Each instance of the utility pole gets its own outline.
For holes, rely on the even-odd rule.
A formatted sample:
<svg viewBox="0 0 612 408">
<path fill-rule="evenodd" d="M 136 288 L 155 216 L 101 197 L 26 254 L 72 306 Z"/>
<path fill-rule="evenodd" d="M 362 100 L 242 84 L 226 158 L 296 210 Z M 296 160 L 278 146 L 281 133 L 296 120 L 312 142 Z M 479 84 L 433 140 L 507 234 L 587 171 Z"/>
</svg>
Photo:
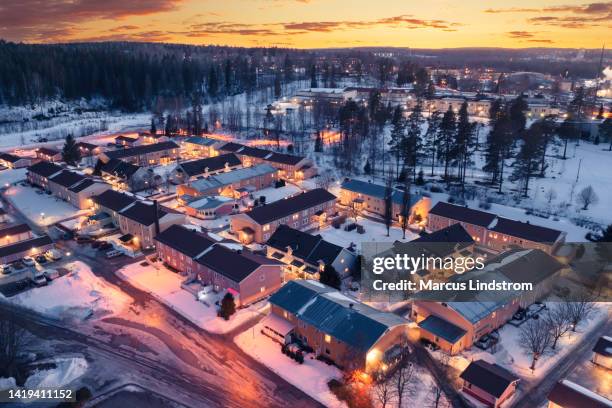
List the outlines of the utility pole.
<svg viewBox="0 0 612 408">
<path fill-rule="evenodd" d="M 581 164 L 583 159 L 581 158 L 579 161 L 579 165 L 578 167 L 576 179 L 576 183 L 578 183 L 579 179 L 580 172 L 581 168 Z"/>
</svg>

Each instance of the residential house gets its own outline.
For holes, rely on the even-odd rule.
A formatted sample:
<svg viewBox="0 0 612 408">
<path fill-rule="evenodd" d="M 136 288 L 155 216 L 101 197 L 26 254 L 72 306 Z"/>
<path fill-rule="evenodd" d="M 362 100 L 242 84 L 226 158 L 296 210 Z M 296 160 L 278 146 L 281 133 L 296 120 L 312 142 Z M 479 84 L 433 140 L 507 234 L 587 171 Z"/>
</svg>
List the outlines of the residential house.
<svg viewBox="0 0 612 408">
<path fill-rule="evenodd" d="M 180 142 L 180 143 L 185 155 L 189 157 L 211 157 L 215 156 L 219 154 L 215 147 L 225 143 L 218 140 L 208 138 L 199 136 L 193 136 L 185 139 Z"/>
<path fill-rule="evenodd" d="M 206 285 L 212 285 L 214 292 L 227 292 L 232 294 L 237 306 L 246 306 L 269 296 L 278 290 L 282 283 L 281 263 L 253 253 L 247 250 L 235 251 L 220 244 L 216 244 L 194 259 L 197 263 L 196 273 L 199 281 Z"/>
<path fill-rule="evenodd" d="M 31 229 L 27 224 L 23 223 L 24 224 L 17 224 L 5 226 L 0 227 L 0 246 L 4 246 L 30 239 L 34 236 Z"/>
<path fill-rule="evenodd" d="M 132 195 L 109 189 L 100 194 L 96 195 L 92 197 L 94 208 L 97 214 L 105 213 L 111 216 L 115 225 L 119 226 L 119 213 L 124 209 L 136 202 L 137 198 Z"/>
<path fill-rule="evenodd" d="M 195 180 L 199 178 L 204 178 L 222 172 L 228 172 L 243 166 L 239 158 L 235 155 L 230 153 L 196 160 L 183 162 L 179 163 L 171 173 L 171 179 L 178 184 L 187 183 Z"/>
<path fill-rule="evenodd" d="M 109 184 L 97 181 L 78 173 L 67 170 L 63 170 L 48 179 L 48 188 L 55 196 L 68 202 L 79 209 L 86 209 L 92 207 L 93 203 L 91 197 L 99 194 L 111 188 Z"/>
<path fill-rule="evenodd" d="M 341 185 L 340 196 L 340 204 L 346 207 L 351 211 L 355 211 L 358 214 L 364 211 L 383 217 L 385 216 L 387 188 L 383 185 L 353 179 L 344 181 Z M 423 197 L 413 204 L 412 201 L 408 203 L 409 207 L 407 212 L 409 216 L 409 223 L 424 221 L 431 206 L 431 200 L 427 197 Z M 402 221 L 404 194 L 402 190 L 391 188 L 392 216 L 395 220 Z"/>
<path fill-rule="evenodd" d="M 0 165 L 10 169 L 14 169 L 26 167 L 31 165 L 33 161 L 31 157 L 25 157 L 19 156 L 9 153 L 0 153 Z"/>
<path fill-rule="evenodd" d="M 45 161 L 41 161 L 27 168 L 27 175 L 26 175 L 28 182 L 32 184 L 40 187 L 45 190 L 49 190 L 49 179 L 63 170 L 62 166 L 49 162 Z"/>
<path fill-rule="evenodd" d="M 172 225 L 164 231 L 159 233 L 155 238 L 158 257 L 167 265 L 185 275 L 193 275 L 198 269 L 195 263 L 194 259 L 203 253 L 215 244 L 215 242 L 203 234 L 181 225 Z"/>
<path fill-rule="evenodd" d="M 4 208 L 0 207 L 0 223 L 4 223 L 8 222 L 11 219 L 9 215 Z"/>
<path fill-rule="evenodd" d="M 79 150 L 80 156 L 83 157 L 95 156 L 99 155 L 102 150 L 100 146 L 93 144 L 85 142 L 80 142 L 76 143 L 76 145 Z"/>
<path fill-rule="evenodd" d="M 152 144 L 169 141 L 172 140 L 168 136 L 161 134 L 156 134 L 158 133 L 153 134 L 149 132 L 142 132 L 138 134 L 138 144 Z"/>
<path fill-rule="evenodd" d="M 548 408 L 612 408 L 612 401 L 582 386 L 568 380 L 560 380 L 551 390 L 548 395 Z"/>
<path fill-rule="evenodd" d="M 408 321 L 394 314 L 377 310 L 343 294 L 335 289 L 312 280 L 291 280 L 269 298 L 271 316 L 276 319 L 282 319 L 290 324 L 288 333 L 280 333 L 285 338 L 300 342 L 312 348 L 315 354 L 333 362 L 340 367 L 349 370 L 357 369 L 369 372 L 387 368 L 393 364 L 396 350 L 404 342 L 409 330 Z"/>
<path fill-rule="evenodd" d="M 154 144 L 141 145 L 128 148 L 102 152 L 99 157 L 105 163 L 112 159 L 120 159 L 143 167 L 168 164 L 177 160 L 179 156 L 179 147 L 174 141 L 167 141 Z"/>
<path fill-rule="evenodd" d="M 603 336 L 598 339 L 596 344 L 593 349 L 593 355 L 591 361 L 595 364 L 608 369 L 608 370 L 612 370 L 612 337 L 608 336 Z"/>
<path fill-rule="evenodd" d="M 275 152 L 269 150 L 252 147 L 232 142 L 228 142 L 217 149 L 223 153 L 234 153 L 239 157 L 243 165 L 246 167 L 264 163 L 268 164 L 279 170 L 279 177 L 297 180 L 303 180 L 313 177 L 317 174 L 317 170 L 312 161 L 305 157 Z"/>
<path fill-rule="evenodd" d="M 447 280 L 451 283 L 466 283 L 470 280 L 484 282 L 532 283 L 532 291 L 490 291 L 484 292 L 471 290 L 437 291 L 423 291 L 416 293 L 412 308 L 412 318 L 419 325 L 421 338 L 437 345 L 444 351 L 452 355 L 469 348 L 484 336 L 489 334 L 509 321 L 520 308 L 525 308 L 550 294 L 554 280 L 566 267 L 544 251 L 533 249 L 526 250 L 513 250 L 502 254 L 493 259 L 482 269 L 473 269 L 462 274 L 456 274 Z"/>
<path fill-rule="evenodd" d="M 278 170 L 271 166 L 266 164 L 261 164 L 250 167 L 240 168 L 227 172 L 223 172 L 177 186 L 177 194 L 181 196 L 186 194 L 195 197 L 219 195 L 238 199 L 248 194 L 249 191 L 262 189 L 271 186 L 278 178 Z"/>
<path fill-rule="evenodd" d="M 131 137 L 123 135 L 119 135 L 121 136 L 117 136 L 114 140 L 116 145 L 124 147 L 134 147 L 140 144 L 142 142 L 136 137 Z"/>
<path fill-rule="evenodd" d="M 40 237 L 35 237 L 0 247 L 0 264 L 7 264 L 15 261 L 21 259 L 26 256 L 34 256 L 39 255 L 52 248 L 54 244 L 47 234 Z"/>
<path fill-rule="evenodd" d="M 313 235 L 290 227 L 286 225 L 280 225 L 266 243 L 267 257 L 283 262 L 285 271 L 285 280 L 296 278 L 302 278 L 318 280 L 319 274 L 327 265 L 331 265 L 342 277 L 348 276 L 356 268 L 357 256 L 355 252 L 326 241 L 319 235 Z"/>
<path fill-rule="evenodd" d="M 500 407 L 515 394 L 519 379 L 518 377 L 502 367 L 496 364 L 491 364 L 483 360 L 477 360 L 471 362 L 465 370 L 459 376 L 462 380 L 462 391 L 489 407 L 496 408 Z"/>
<path fill-rule="evenodd" d="M 256 242 L 261 243 L 267 241 L 278 227 L 283 224 L 288 225 L 295 229 L 306 231 L 315 229 L 327 223 L 328 217 L 332 215 L 335 210 L 336 197 L 325 189 L 317 188 L 292 197 L 254 208 L 250 211 L 233 216 L 231 222 L 231 231 L 238 235 L 239 240 L 244 243 Z"/>
<path fill-rule="evenodd" d="M 155 245 L 155 237 L 173 224 L 185 224 L 185 215 L 163 206 L 159 206 L 156 201 L 152 202 L 135 201 L 123 209 L 118 213 L 119 228 L 124 235 L 122 241 L 132 243 L 137 247 L 144 249 L 150 248 Z"/>
<path fill-rule="evenodd" d="M 61 151 L 45 147 L 41 147 L 36 149 L 35 154 L 37 159 L 46 161 L 51 162 L 57 162 L 62 160 L 62 155 Z"/>
<path fill-rule="evenodd" d="M 118 159 L 110 159 L 108 162 L 104 163 L 100 161 L 99 171 L 103 178 L 112 184 L 117 186 L 122 189 L 132 191 L 138 191 L 143 189 L 146 187 L 145 183 L 148 177 L 147 169 L 138 165 Z"/>
<path fill-rule="evenodd" d="M 526 248 L 540 249 L 548 253 L 553 253 L 564 241 L 567 233 L 560 231 L 532 224 L 528 222 L 515 221 L 483 211 L 439 201 L 429 212 L 427 225 L 429 230 L 435 231 L 456 223 L 460 223 L 478 244 L 496 251 L 501 251 L 514 248 Z"/>
</svg>

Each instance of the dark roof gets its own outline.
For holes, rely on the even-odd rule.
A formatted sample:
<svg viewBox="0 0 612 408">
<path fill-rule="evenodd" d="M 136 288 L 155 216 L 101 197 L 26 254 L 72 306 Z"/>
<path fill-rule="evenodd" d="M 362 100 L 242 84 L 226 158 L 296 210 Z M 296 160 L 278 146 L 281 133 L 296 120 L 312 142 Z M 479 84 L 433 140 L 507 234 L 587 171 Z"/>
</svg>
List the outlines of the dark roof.
<svg viewBox="0 0 612 408">
<path fill-rule="evenodd" d="M 291 280 L 269 298 L 270 303 L 296 314 L 299 319 L 315 327 L 319 330 L 360 351 L 367 351 L 392 327 L 407 324 L 408 321 L 392 313 L 382 312 L 348 297 L 337 291 L 315 281 L 303 280 Z"/>
<path fill-rule="evenodd" d="M 384 200 L 387 194 L 386 190 L 386 186 L 378 184 L 351 179 L 343 182 L 340 188 L 347 190 L 357 193 L 359 193 L 370 196 L 375 197 L 379 199 Z M 397 204 L 401 204 L 403 201 L 403 191 L 396 189 L 392 189 L 392 200 Z"/>
<path fill-rule="evenodd" d="M 33 248 L 37 248 L 48 245 L 52 244 L 52 241 L 50 237 L 46 235 L 42 235 L 44 236 L 34 238 L 27 240 L 22 241 L 6 246 L 0 247 L 0 257 L 4 257 L 15 254 L 24 252 L 29 250 Z"/>
<path fill-rule="evenodd" d="M 110 209 L 114 211 L 119 211 L 123 209 L 136 201 L 135 198 L 124 193 L 123 193 L 110 189 L 96 196 L 92 196 L 92 200 L 99 205 Z"/>
<path fill-rule="evenodd" d="M 297 257 L 302 259 L 311 264 L 317 265 L 319 260 L 326 264 L 332 264 L 343 248 L 334 244 L 327 242 L 319 235 L 314 236 L 308 233 L 297 230 L 285 225 L 280 225 L 272 235 L 266 244 L 274 248 L 285 251 L 288 246 L 292 248 L 292 254 Z"/>
<path fill-rule="evenodd" d="M 444 339 L 452 344 L 454 344 L 462 338 L 466 334 L 465 330 L 435 315 L 431 315 L 418 324 L 419 327 L 435 335 Z"/>
<path fill-rule="evenodd" d="M 93 144 L 85 142 L 79 142 L 75 145 L 77 145 L 77 147 L 92 151 L 99 147 L 98 145 Z"/>
<path fill-rule="evenodd" d="M 594 345 L 593 351 L 598 354 L 608 357 L 612 357 L 612 338 L 607 336 L 603 336 L 598 339 L 598 340 L 595 346 Z"/>
<path fill-rule="evenodd" d="M 24 224 L 16 224 L 5 227 L 1 229 L 0 230 L 0 238 L 17 234 L 20 234 L 26 232 L 31 231 L 31 229 L 27 224 L 23 223 Z"/>
<path fill-rule="evenodd" d="M 141 168 L 134 164 L 123 161 L 118 159 L 112 158 L 107 163 L 103 164 L 100 168 L 101 171 L 112 175 L 119 178 L 127 180 L 135 173 Z"/>
<path fill-rule="evenodd" d="M 257 207 L 250 211 L 245 213 L 259 224 L 264 224 L 295 213 L 335 199 L 337 197 L 324 189 L 318 188 L 295 196 L 277 201 L 272 203 Z"/>
<path fill-rule="evenodd" d="M 221 245 L 214 245 L 213 248 L 196 258 L 197 262 L 209 268 L 235 282 L 241 282 L 262 265 L 277 264 L 279 262 L 265 258 L 265 257 L 246 252 L 240 253 Z"/>
<path fill-rule="evenodd" d="M 427 253 L 443 257 L 459 251 L 472 245 L 474 242 L 472 238 L 461 225 L 457 223 L 429 234 L 424 233 L 418 238 L 409 242 L 403 242 L 397 241 L 394 245 L 395 253 Z"/>
<path fill-rule="evenodd" d="M 156 236 L 155 240 L 160 242 L 186 255 L 191 258 L 193 258 L 200 254 L 216 242 L 202 234 L 193 230 L 180 225 L 173 225 L 168 228 Z"/>
<path fill-rule="evenodd" d="M 608 408 L 612 407 L 612 401 L 568 380 L 562 380 L 555 385 L 548 395 L 548 400 L 564 408 Z"/>
<path fill-rule="evenodd" d="M 121 210 L 120 214 L 143 225 L 148 226 L 153 224 L 157 220 L 161 218 L 168 213 L 171 212 L 165 207 L 158 205 L 158 209 L 157 213 L 154 203 L 146 203 L 139 201 L 135 201 L 133 204 Z"/>
<path fill-rule="evenodd" d="M 564 265 L 548 254 L 538 249 L 532 249 L 530 250 L 516 250 L 508 251 L 491 260 L 490 263 L 495 263 L 499 262 L 500 266 L 495 269 L 513 282 L 530 282 L 536 285 L 564 268 Z M 504 259 L 510 259 L 510 261 L 504 261 Z"/>
<path fill-rule="evenodd" d="M 86 178 L 86 179 L 70 188 L 69 187 L 69 191 L 76 193 L 78 193 L 95 184 L 96 184 L 96 182 L 90 178 Z"/>
<path fill-rule="evenodd" d="M 489 226 L 495 219 L 496 215 L 482 211 L 468 208 L 466 207 L 455 205 L 444 202 L 439 202 L 431 209 L 430 214 L 443 216 L 451 219 L 468 223 L 485 227 Z"/>
<path fill-rule="evenodd" d="M 272 155 L 266 158 L 267 161 L 271 161 L 277 163 L 285 164 L 290 165 L 296 165 L 305 158 L 301 156 L 298 156 L 281 153 L 278 153 L 274 152 Z"/>
<path fill-rule="evenodd" d="M 241 166 L 241 162 L 237 156 L 231 153 L 221 155 L 182 163 L 178 166 L 189 176 L 193 176 L 205 173 L 207 168 L 209 172 L 212 172 L 224 169 L 226 164 L 230 167 Z"/>
<path fill-rule="evenodd" d="M 13 154 L 7 153 L 0 153 L 0 159 L 9 162 L 14 163 L 22 159 L 27 159 Z"/>
<path fill-rule="evenodd" d="M 460 377 L 467 382 L 472 384 L 485 391 L 498 399 L 514 381 L 518 381 L 520 379 L 507 370 L 496 364 L 490 364 L 483 360 L 478 360 L 470 363 L 470 365 L 461 373 Z"/>
<path fill-rule="evenodd" d="M 114 150 L 105 152 L 105 154 L 109 159 L 116 158 L 120 158 L 131 157 L 155 152 L 173 149 L 178 149 L 179 147 L 175 142 L 171 141 L 167 141 L 158 143 L 133 147 L 131 148 Z"/>
<path fill-rule="evenodd" d="M 129 142 L 133 142 L 137 141 L 137 138 L 135 138 L 123 135 L 122 135 L 115 137 L 115 140 L 124 140 Z"/>
<path fill-rule="evenodd" d="M 53 156 L 58 154 L 61 153 L 57 150 L 45 147 L 41 147 L 37 149 L 38 152 L 44 155 Z"/>
<path fill-rule="evenodd" d="M 58 184 L 64 187 L 70 187 L 79 182 L 85 179 L 86 177 L 80 174 L 67 170 L 63 170 L 62 172 L 49 179 Z"/>
<path fill-rule="evenodd" d="M 62 170 L 62 167 L 56 164 L 46 161 L 41 161 L 27 168 L 28 172 L 34 173 L 43 177 L 48 177 Z"/>
<path fill-rule="evenodd" d="M 497 221 L 493 227 L 488 229 L 493 231 L 512 236 L 529 240 L 534 242 L 549 243 L 554 243 L 562 235 L 561 231 L 532 224 L 508 219 L 498 216 Z"/>
</svg>

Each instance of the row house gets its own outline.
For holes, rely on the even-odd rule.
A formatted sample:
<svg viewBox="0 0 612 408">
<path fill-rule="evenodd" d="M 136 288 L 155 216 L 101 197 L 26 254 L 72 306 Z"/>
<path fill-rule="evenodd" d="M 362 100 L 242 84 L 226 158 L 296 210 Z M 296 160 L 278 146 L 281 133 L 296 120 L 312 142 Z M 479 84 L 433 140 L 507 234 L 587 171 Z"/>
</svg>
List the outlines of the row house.
<svg viewBox="0 0 612 408">
<path fill-rule="evenodd" d="M 346 180 L 341 184 L 340 197 L 340 204 L 359 213 L 363 211 L 383 217 L 385 216 L 387 188 L 383 185 L 351 179 L 352 180 Z M 408 209 L 409 219 L 409 223 L 424 221 L 431 207 L 431 200 L 427 197 L 423 197 L 414 204 L 408 203 L 410 208 Z M 392 214 L 392 218 L 401 223 L 402 221 L 404 194 L 402 190 L 391 188 Z"/>
<path fill-rule="evenodd" d="M 141 141 L 137 138 L 139 137 L 132 137 L 124 135 L 120 135 L 120 136 L 115 137 L 114 141 L 117 146 L 128 147 L 134 147 L 141 144 Z"/>
<path fill-rule="evenodd" d="M 143 167 L 168 164 L 175 161 L 179 158 L 180 152 L 179 146 L 174 141 L 167 141 L 154 144 L 142 145 L 128 148 L 102 152 L 99 157 L 102 162 L 105 163 L 112 159 L 118 159 L 138 165 Z"/>
<path fill-rule="evenodd" d="M 9 153 L 0 153 L 0 165 L 10 169 L 16 169 L 30 166 L 33 162 L 33 158 L 29 157 L 24 157 Z"/>
<path fill-rule="evenodd" d="M 186 201 L 180 197 L 179 202 L 184 206 L 185 214 L 201 219 L 211 220 L 234 213 L 239 212 L 239 204 L 232 198 L 221 196 L 211 196 L 193 199 L 191 196 L 182 196 L 185 197 L 190 197 L 190 200 Z"/>
<path fill-rule="evenodd" d="M 123 210 L 137 201 L 135 196 L 114 190 L 109 189 L 98 195 L 92 197 L 93 204 L 96 214 L 106 213 L 111 217 L 115 225 L 119 226 L 119 213 Z"/>
<path fill-rule="evenodd" d="M 529 223 L 512 220 L 490 213 L 444 202 L 438 202 L 431 210 L 428 215 L 427 226 L 429 230 L 434 231 L 445 228 L 453 224 L 460 223 L 478 244 L 499 252 L 514 248 L 526 248 L 539 249 L 549 253 L 554 253 L 558 247 L 564 244 L 566 233 L 561 231 Z"/>
<path fill-rule="evenodd" d="M 198 281 L 205 285 L 211 285 L 214 291 L 218 293 L 225 292 L 232 294 L 237 306 L 246 306 L 269 296 L 278 290 L 282 283 L 282 264 L 275 260 L 244 250 L 235 251 L 220 244 L 216 244 L 195 259 L 197 265 L 196 274 Z"/>
<path fill-rule="evenodd" d="M 279 177 L 297 180 L 303 180 L 313 177 L 317 174 L 317 170 L 312 161 L 306 157 L 274 152 L 269 150 L 251 147 L 232 142 L 228 142 L 217 149 L 223 153 L 233 153 L 237 155 L 245 167 L 265 163 L 270 165 L 279 170 Z"/>
<path fill-rule="evenodd" d="M 608 336 L 601 336 L 598 340 L 593 349 L 593 353 L 591 361 L 595 364 L 606 369 L 612 370 L 612 337 Z"/>
<path fill-rule="evenodd" d="M 124 235 L 123 242 L 131 242 L 138 248 L 145 249 L 154 247 L 155 242 L 154 238 L 160 233 L 164 231 L 172 225 L 185 223 L 185 215 L 177 212 L 166 207 L 158 205 L 157 201 L 152 202 L 136 201 L 118 212 L 119 228 Z"/>
<path fill-rule="evenodd" d="M 58 162 L 62 160 L 62 153 L 58 150 L 45 147 L 41 147 L 36 149 L 35 154 L 37 159 L 46 161 L 51 162 Z"/>
<path fill-rule="evenodd" d="M 445 112 L 450 109 L 456 113 L 458 113 L 464 103 L 467 103 L 467 108 L 469 116 L 476 116 L 486 118 L 488 118 L 490 114 L 490 110 L 494 100 L 493 98 L 485 97 L 478 97 L 470 98 L 463 96 L 442 96 L 433 98 L 421 100 L 413 97 L 408 99 L 406 106 L 408 110 L 412 110 L 420 101 L 423 112 Z"/>
<path fill-rule="evenodd" d="M 109 184 L 97 181 L 78 173 L 67 170 L 63 170 L 49 178 L 48 183 L 48 188 L 51 193 L 57 197 L 63 199 L 79 209 L 87 209 L 93 206 L 92 196 L 97 195 L 111 188 Z"/>
<path fill-rule="evenodd" d="M 490 292 L 466 291 L 448 291 L 444 293 L 444 301 L 440 301 L 442 295 L 436 291 L 423 291 L 416 293 L 411 312 L 411 317 L 419 326 L 421 338 L 438 346 L 445 352 L 452 355 L 469 348 L 476 342 L 508 322 L 520 308 L 526 308 L 532 304 L 543 299 L 551 293 L 553 282 L 566 267 L 547 253 L 536 249 L 509 251 L 493 259 L 482 269 L 476 269 L 460 274 L 453 275 L 447 282 L 467 284 L 468 280 L 486 282 L 532 283 L 533 290 L 520 292 L 511 290 Z"/>
<path fill-rule="evenodd" d="M 142 132 L 138 134 L 138 144 L 142 145 L 143 144 L 152 144 L 169 141 L 172 140 L 168 136 L 161 134 L 146 132 Z"/>
<path fill-rule="evenodd" d="M 0 246 L 4 246 L 30 239 L 34 237 L 33 233 L 30 227 L 26 224 L 16 224 L 12 225 L 4 226 L 0 228 Z"/>
<path fill-rule="evenodd" d="M 102 177 L 111 184 L 115 185 L 124 190 L 137 191 L 144 189 L 146 186 L 145 181 L 150 178 L 149 176 L 148 169 L 119 159 L 111 159 L 105 163 L 100 162 L 99 170 Z"/>
<path fill-rule="evenodd" d="M 278 336 L 279 342 L 289 342 L 298 341 L 312 348 L 316 355 L 333 362 L 338 366 L 347 370 L 361 370 L 368 372 L 391 369 L 408 334 L 409 322 L 403 318 L 392 313 L 380 311 L 349 297 L 330 287 L 313 280 L 291 280 L 268 299 L 271 307 L 269 316 L 262 321 L 264 332 L 268 332 L 272 336 Z M 282 331 L 274 329 L 279 327 L 277 321 L 284 322 Z"/>
<path fill-rule="evenodd" d="M 35 185 L 45 190 L 49 191 L 49 179 L 63 171 L 62 167 L 56 164 L 46 161 L 41 161 L 27 168 L 26 176 L 27 180 L 30 184 Z"/>
<path fill-rule="evenodd" d="M 231 231 L 238 236 L 239 240 L 244 243 L 249 243 L 253 242 L 262 243 L 268 240 L 280 225 L 288 225 L 293 228 L 304 231 L 313 230 L 326 224 L 329 218 L 335 211 L 336 196 L 324 189 L 317 188 L 292 197 L 254 208 L 250 211 L 233 216 L 231 220 Z"/>
<path fill-rule="evenodd" d="M 272 186 L 278 178 L 278 170 L 267 164 L 261 164 L 250 167 L 240 168 L 227 172 L 223 172 L 177 186 L 177 196 L 188 195 L 194 197 L 217 195 L 238 199 L 253 191 Z"/>
<path fill-rule="evenodd" d="M 39 237 L 34 237 L 7 245 L 0 246 L 0 264 L 7 264 L 19 260 L 26 256 L 37 256 L 53 248 L 53 243 L 51 239 L 47 234 Z"/>
<path fill-rule="evenodd" d="M 198 136 L 193 136 L 185 139 L 180 142 L 181 147 L 185 156 L 190 157 L 211 157 L 215 156 L 219 154 L 216 148 L 220 143 L 223 144 L 225 143 L 214 139 Z"/>
<path fill-rule="evenodd" d="M 80 155 L 80 157 L 85 157 L 96 156 L 100 154 L 102 150 L 103 149 L 99 146 L 91 143 L 83 142 L 77 142 L 76 145 L 79 151 Z"/>
<path fill-rule="evenodd" d="M 196 180 L 200 178 L 205 178 L 218 173 L 231 171 L 242 167 L 242 164 L 240 160 L 235 154 L 229 153 L 230 154 L 225 154 L 191 161 L 181 162 L 172 171 L 170 176 L 173 181 L 178 184 L 182 184 Z"/>
<path fill-rule="evenodd" d="M 345 277 L 351 274 L 357 266 L 357 256 L 355 252 L 326 241 L 319 235 L 312 235 L 281 224 L 266 243 L 266 254 L 269 258 L 281 261 L 284 265 L 285 272 L 284 281 L 295 278 L 319 280 L 319 272 L 324 270 L 325 266 L 330 265 L 338 272 L 341 277 Z"/>
<path fill-rule="evenodd" d="M 216 243 L 204 234 L 180 225 L 172 225 L 155 237 L 157 254 L 159 259 L 167 265 L 185 275 L 192 276 L 197 270 L 196 264 L 194 259 L 203 253 Z"/>
<path fill-rule="evenodd" d="M 585 407 L 592 408 L 612 408 L 612 400 L 607 398 L 571 381 L 565 379 L 556 383 L 548 395 L 548 403 L 547 408 L 581 408 Z"/>
</svg>

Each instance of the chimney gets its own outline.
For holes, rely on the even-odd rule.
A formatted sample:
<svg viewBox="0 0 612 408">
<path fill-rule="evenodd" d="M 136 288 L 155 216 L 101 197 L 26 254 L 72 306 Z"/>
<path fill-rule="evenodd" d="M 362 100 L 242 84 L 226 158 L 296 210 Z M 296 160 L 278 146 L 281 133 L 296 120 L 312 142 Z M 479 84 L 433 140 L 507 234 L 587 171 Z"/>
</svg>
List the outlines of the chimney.
<svg viewBox="0 0 612 408">
<path fill-rule="evenodd" d="M 353 303 L 349 303 L 349 308 L 352 309 L 353 309 L 354 305 Z"/>
<path fill-rule="evenodd" d="M 159 235 L 160 231 L 159 220 L 159 207 L 157 199 L 152 202 L 154 203 L 155 219 L 155 232 L 156 236 Z"/>
</svg>

